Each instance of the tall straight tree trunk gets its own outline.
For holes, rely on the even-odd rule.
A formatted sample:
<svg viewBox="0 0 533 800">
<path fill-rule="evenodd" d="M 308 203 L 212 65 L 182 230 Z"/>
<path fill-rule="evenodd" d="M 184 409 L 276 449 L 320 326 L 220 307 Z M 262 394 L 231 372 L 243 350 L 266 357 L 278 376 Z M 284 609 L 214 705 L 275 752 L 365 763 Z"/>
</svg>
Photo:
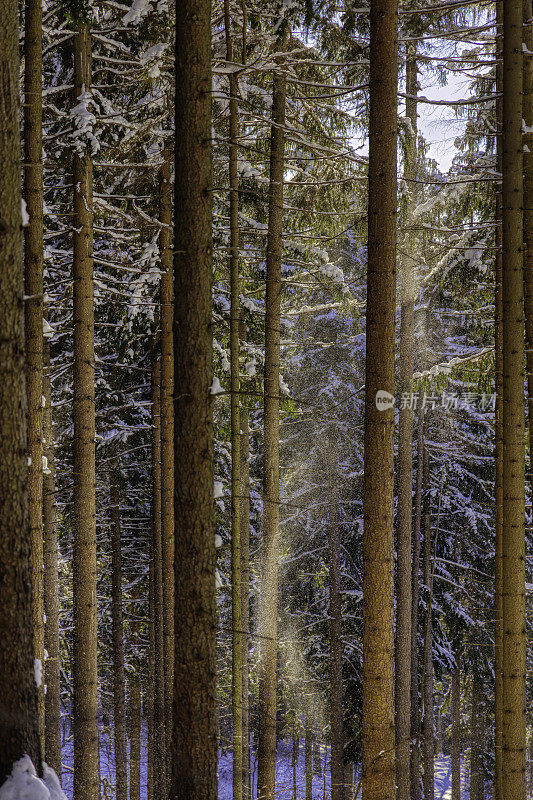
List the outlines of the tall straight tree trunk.
<svg viewBox="0 0 533 800">
<path fill-rule="evenodd" d="M 161 421 L 161 509 L 163 612 L 165 723 L 166 736 L 167 780 L 170 780 L 170 751 L 172 724 L 172 689 L 173 685 L 174 631 L 174 486 L 173 415 L 173 326 L 172 223 L 172 193 L 170 168 L 171 150 L 170 144 L 166 140 L 163 152 L 163 162 L 160 179 L 160 223 L 159 246 L 161 259 L 160 312 L 161 338 Z"/>
<path fill-rule="evenodd" d="M 529 438 L 530 451 L 529 480 L 533 488 L 533 451 L 532 447 L 533 443 L 533 155 L 531 151 L 533 147 L 533 136 L 530 132 L 523 136 L 524 145 L 528 147 L 523 152 L 524 174 L 524 207 L 523 214 L 524 236 L 524 296 L 528 406 Z M 527 126 L 531 126 L 533 122 L 533 60 L 529 57 L 523 57 L 523 115 Z M 533 15 L 533 5 L 531 0 L 523 0 L 523 37 L 524 43 L 527 48 L 533 47 L 533 28 L 530 21 Z"/>
<path fill-rule="evenodd" d="M 24 58 L 24 195 L 30 222 L 24 229 L 25 307 L 25 334 L 28 454 L 29 459 L 28 480 L 29 514 L 32 548 L 32 579 L 34 646 L 34 657 L 44 664 L 43 532 L 42 521 L 43 464 L 42 429 L 43 311 L 43 175 L 42 152 L 42 17 L 41 0 L 25 0 Z M 39 734 L 44 752 L 44 681 L 38 689 Z"/>
<path fill-rule="evenodd" d="M 420 800 L 421 794 L 420 765 L 420 723 L 418 673 L 418 609 L 420 588 L 419 583 L 419 575 L 421 540 L 421 529 L 424 464 L 424 427 L 425 413 L 422 403 L 422 391 L 419 396 L 420 403 L 417 427 L 417 462 L 413 540 L 412 569 L 412 603 L 411 610 L 412 614 L 411 631 L 411 736 L 412 741 L 411 758 L 411 800 Z"/>
<path fill-rule="evenodd" d="M 155 800 L 161 800 L 166 796 L 167 778 L 167 755 L 165 750 L 166 736 L 165 715 L 163 613 L 163 570 L 162 547 L 161 496 L 161 364 L 155 352 L 152 357 L 152 515 L 152 550 L 153 572 L 154 622 L 154 684 L 153 717 L 154 750 L 153 755 L 153 790 Z"/>
<path fill-rule="evenodd" d="M 171 799 L 176 800 L 215 800 L 217 793 L 217 728 L 215 670 L 215 577 L 213 435 L 212 424 L 212 319 L 211 286 L 212 281 L 211 116 L 211 5 L 209 0 L 183 0 L 176 21 L 174 280 L 174 380 L 179 389 L 174 400 L 175 500 L 175 560 L 175 638 Z"/>
<path fill-rule="evenodd" d="M 305 800 L 313 800 L 312 795 L 313 767 L 313 760 L 312 756 L 313 744 L 313 723 L 311 715 L 307 709 L 305 716 L 305 784 L 306 788 L 305 793 Z"/>
<path fill-rule="evenodd" d="M 250 573 L 249 560 L 250 538 L 250 526 L 249 522 L 250 514 L 250 467 L 249 463 L 250 453 L 250 447 L 249 440 L 250 436 L 248 408 L 244 404 L 241 409 L 241 429 L 242 433 L 241 448 L 241 505 L 240 516 L 241 554 L 241 624 L 243 633 L 242 644 L 242 727 L 243 749 L 243 800 L 251 800 L 251 769 L 250 724 L 249 675 L 249 633 L 250 629 L 249 594 L 249 579 Z"/>
<path fill-rule="evenodd" d="M 398 12 L 396 0 L 374 0 L 370 12 L 370 90 L 368 244 L 364 460 L 363 602 L 363 800 L 393 800 L 395 793 L 394 723 L 394 576 L 393 495 L 394 473 L 394 414 L 392 406 L 378 408 L 379 392 L 394 393 L 396 217 L 397 69 L 397 48 Z"/>
<path fill-rule="evenodd" d="M 522 214 L 523 202 L 522 114 L 522 6 L 512 0 L 503 0 L 503 43 L 502 218 L 503 252 L 502 275 L 503 341 L 503 508 L 502 520 L 503 604 L 503 689 L 502 776 L 503 800 L 524 800 L 526 795 L 525 764 L 526 721 L 525 716 L 526 644 L 525 591 L 525 500 L 524 335 L 523 260 Z"/>
<path fill-rule="evenodd" d="M 495 568 L 494 595 L 494 643 L 495 703 L 494 707 L 495 723 L 495 739 L 494 800 L 503 800 L 502 775 L 503 688 L 503 564 L 502 560 L 503 512 L 503 371 L 502 359 L 503 347 L 502 322 L 503 313 L 502 304 L 502 200 L 500 190 L 497 186 L 495 202 L 495 242 L 496 246 L 495 261 L 495 388 L 496 392 L 495 415 Z M 497 172 L 502 172 L 502 135 L 503 105 L 501 97 L 503 86 L 503 68 L 502 64 L 503 52 L 502 32 L 503 22 L 503 3 L 496 3 L 497 30 L 500 32 L 496 39 L 496 50 L 498 58 L 496 66 L 496 115 L 497 129 L 500 135 L 496 136 Z"/>
<path fill-rule="evenodd" d="M 45 680 L 46 684 L 45 705 L 45 762 L 61 777 L 60 654 L 59 625 L 59 600 L 60 588 L 59 583 L 58 560 L 59 555 L 55 506 L 55 466 L 50 375 L 50 343 L 45 340 L 43 344 L 43 395 L 44 399 L 43 420 L 43 445 L 47 466 L 43 479 L 43 541 L 44 577 L 45 645 L 47 656 L 45 663 Z"/>
<path fill-rule="evenodd" d="M 331 800 L 344 800 L 343 725 L 342 659 L 342 621 L 340 587 L 340 540 L 337 507 L 338 500 L 335 495 L 332 460 L 329 456 L 329 469 L 330 491 L 333 496 L 333 502 L 329 504 L 328 537 L 329 561 L 329 635 L 330 656 L 329 661 L 330 715 L 331 739 Z"/>
<path fill-rule="evenodd" d="M 19 68 L 18 3 L 14 0 L 6 0 L 0 6 L 0 218 L 0 317 L 2 328 L 0 343 L 0 513 L 0 627 L 3 644 L 0 648 L 0 690 L 3 710 L 0 743 L 0 786 L 11 772 L 14 763 L 27 753 L 40 772 L 40 757 L 32 632 L 31 545 L 28 510 L 26 415 L 24 341 L 24 290 L 22 252 L 20 164 L 19 141 Z"/>
<path fill-rule="evenodd" d="M 452 800 L 461 800 L 461 729 L 460 706 L 460 659 L 458 643 L 456 641 L 454 653 L 456 664 L 452 674 L 452 696 L 451 700 L 452 722 L 451 747 L 452 777 Z"/>
<path fill-rule="evenodd" d="M 143 698 L 143 712 L 147 727 L 147 800 L 154 800 L 154 751 L 155 747 L 154 726 L 154 686 L 155 664 L 155 647 L 154 624 L 155 616 L 154 597 L 153 543 L 151 540 L 150 549 L 148 616 L 149 625 L 148 644 L 148 671 Z"/>
<path fill-rule="evenodd" d="M 139 659 L 135 658 L 134 667 L 129 676 L 129 739 L 130 743 L 129 760 L 129 800 L 140 800 L 141 792 L 141 742 L 142 720 L 141 671 Z M 140 598 L 140 593 L 137 585 L 131 596 L 131 646 L 133 652 L 140 650 L 141 621 L 138 606 Z"/>
<path fill-rule="evenodd" d="M 263 573 L 261 591 L 261 651 L 259 671 L 258 792 L 258 800 L 274 800 L 275 788 L 276 735 L 276 683 L 278 615 L 279 477 L 279 386 L 280 364 L 280 314 L 282 283 L 281 274 L 282 248 L 284 158 L 285 142 L 284 128 L 285 122 L 286 82 L 282 75 L 275 73 L 273 81 L 269 198 L 266 264 L 264 398 L 264 469 L 263 502 L 264 514 L 263 527 Z"/>
<path fill-rule="evenodd" d="M 411 668 L 412 583 L 411 568 L 413 470 L 412 458 L 413 414 L 411 400 L 413 386 L 414 344 L 415 261 L 408 254 L 413 246 L 412 236 L 408 230 L 403 239 L 401 262 L 401 314 L 400 337 L 400 396 L 408 400 L 400 405 L 398 439 L 397 587 L 396 608 L 395 680 L 396 760 L 396 800 L 409 800 L 410 784 Z M 411 223 L 414 204 L 413 194 L 417 160 L 417 83 L 416 44 L 408 44 L 406 56 L 406 114 L 411 126 L 405 149 L 404 177 L 410 182 L 405 221 L 407 228 Z"/>
<path fill-rule="evenodd" d="M 483 773 L 482 756 L 483 742 L 481 697 L 482 689 L 481 680 L 478 673 L 475 669 L 472 678 L 471 701 L 471 743 L 470 774 L 470 800 L 484 800 Z"/>
<path fill-rule="evenodd" d="M 73 159 L 74 208 L 73 231 L 74 359 L 74 543 L 73 553 L 74 681 L 73 725 L 74 745 L 74 800 L 98 800 L 100 786 L 99 771 L 97 684 L 96 529 L 95 494 L 95 433 L 94 348 L 92 159 L 81 143 L 79 152 L 75 147 Z M 74 38 L 74 105 L 83 92 L 91 89 L 91 36 L 88 23 L 82 22 L 77 26 Z"/>
<path fill-rule="evenodd" d="M 111 534 L 112 564 L 112 596 L 111 600 L 112 620 L 113 668 L 113 710 L 114 732 L 114 751 L 116 786 L 115 792 L 116 800 L 127 800 L 127 754 L 126 750 L 125 689 L 124 650 L 123 633 L 121 523 L 118 476 L 113 470 L 109 477 L 110 520 Z"/>
<path fill-rule="evenodd" d="M 432 623 L 432 604 L 433 580 L 431 550 L 432 544 L 429 484 L 429 466 L 427 452 L 424 461 L 424 470 L 426 474 L 425 482 L 427 489 L 424 501 L 423 522 L 424 544 L 424 581 L 427 592 L 427 613 L 425 630 L 423 677 L 423 744 L 422 751 L 424 768 L 423 773 L 424 800 L 434 800 L 434 754 L 435 748 L 434 725 L 433 692 L 433 646 Z"/>
<path fill-rule="evenodd" d="M 239 272 L 239 186 L 237 165 L 238 161 L 238 126 L 237 79 L 234 73 L 229 74 L 229 146 L 228 169 L 229 174 L 230 230 L 229 264 L 230 282 L 230 364 L 231 452 L 231 572 L 232 594 L 232 733 L 233 755 L 233 800 L 242 800 L 244 775 L 243 768 L 242 641 L 241 554 L 240 514 L 241 510 L 241 440 L 239 358 L 240 309 Z M 226 58 L 229 63 L 233 61 L 230 8 L 229 0 L 224 0 Z"/>
</svg>

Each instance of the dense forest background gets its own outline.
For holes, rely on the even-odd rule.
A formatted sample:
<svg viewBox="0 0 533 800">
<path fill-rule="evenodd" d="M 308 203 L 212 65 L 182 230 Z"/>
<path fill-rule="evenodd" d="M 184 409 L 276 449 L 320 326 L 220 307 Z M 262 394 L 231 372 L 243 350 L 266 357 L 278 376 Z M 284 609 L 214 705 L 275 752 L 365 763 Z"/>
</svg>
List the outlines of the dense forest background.
<svg viewBox="0 0 533 800">
<path fill-rule="evenodd" d="M 521 800 L 533 795 L 533 717 L 526 701 L 530 664 L 525 658 L 529 624 L 533 351 L 533 12 L 531 0 L 400 0 L 263 0 L 3 0 L 0 10 L 0 564 L 0 784 L 0 800 L 61 800 L 61 789 L 74 800 L 354 799 L 375 800 Z"/>
</svg>

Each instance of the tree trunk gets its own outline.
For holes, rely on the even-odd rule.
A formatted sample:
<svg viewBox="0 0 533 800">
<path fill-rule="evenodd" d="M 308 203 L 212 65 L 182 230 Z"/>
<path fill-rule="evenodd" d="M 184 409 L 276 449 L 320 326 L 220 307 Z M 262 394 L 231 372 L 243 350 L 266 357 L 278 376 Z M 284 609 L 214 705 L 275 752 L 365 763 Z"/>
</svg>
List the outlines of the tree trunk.
<svg viewBox="0 0 533 800">
<path fill-rule="evenodd" d="M 422 506 L 424 451 L 424 425 L 425 415 L 422 403 L 422 391 L 418 397 L 420 402 L 418 418 L 417 443 L 417 464 L 413 542 L 412 569 L 412 599 L 411 648 L 411 729 L 412 746 L 411 753 L 411 800 L 420 800 L 421 794 L 421 780 L 420 771 L 421 765 L 420 742 L 420 721 L 418 675 L 418 609 L 420 588 L 419 583 L 419 573 L 421 542 L 421 528 Z"/>
<path fill-rule="evenodd" d="M 29 517 L 31 536 L 34 656 L 44 665 L 43 534 L 42 517 L 43 468 L 42 425 L 43 313 L 43 176 L 42 153 L 42 17 L 41 0 L 25 0 L 24 52 L 24 197 L 30 222 L 24 229 L 25 315 L 26 388 L 27 402 L 27 437 L 29 462 L 28 477 Z M 38 689 L 39 734 L 44 753 L 44 680 Z"/>
<path fill-rule="evenodd" d="M 154 554 L 153 531 L 152 532 L 150 547 L 148 614 L 149 629 L 148 636 L 148 671 L 143 700 L 143 711 L 147 726 L 147 800 L 154 800 L 154 752 L 155 748 L 154 723 L 154 707 L 155 657 L 155 637 L 154 633 L 155 621 L 154 582 Z"/>
<path fill-rule="evenodd" d="M 503 608 L 503 697 L 502 776 L 503 800 L 524 800 L 526 795 L 525 774 L 525 724 L 526 636 L 525 601 L 525 504 L 524 334 L 523 261 L 522 212 L 523 202 L 522 113 L 522 6 L 512 0 L 503 0 L 503 40 L 502 221 L 503 393 L 503 512 L 502 516 Z"/>
<path fill-rule="evenodd" d="M 470 771 L 470 800 L 483 800 L 484 796 L 483 785 L 483 776 L 482 753 L 483 744 L 482 731 L 482 718 L 481 697 L 482 687 L 479 674 L 474 670 L 472 680 L 471 703 L 471 748 Z"/>
<path fill-rule="evenodd" d="M 3 644 L 0 648 L 0 687 L 3 710 L 2 735 L 0 739 L 0 786 L 11 772 L 14 763 L 28 753 L 37 769 L 41 769 L 32 635 L 31 544 L 28 512 L 24 361 L 24 292 L 22 252 L 20 164 L 19 141 L 19 70 L 18 3 L 14 0 L 6 0 L 0 6 L 0 156 L 2 167 L 0 171 L 0 316 L 2 327 L 0 342 L 0 496 L 0 627 Z"/>
<path fill-rule="evenodd" d="M 329 643 L 330 647 L 329 668 L 331 746 L 331 800 L 344 800 L 343 726 L 342 645 L 342 620 L 340 586 L 340 547 L 339 524 L 337 513 L 338 499 L 335 495 L 332 459 L 329 459 L 329 468 L 330 492 L 333 496 L 333 501 L 329 507 L 328 534 L 329 558 Z"/>
<path fill-rule="evenodd" d="M 313 745 L 313 723 L 309 712 L 306 712 L 305 719 L 305 783 L 306 789 L 305 800 L 313 800 L 312 792 L 313 770 L 313 759 L 312 755 Z"/>
<path fill-rule="evenodd" d="M 395 793 L 394 723 L 394 547 L 393 524 L 394 445 L 394 414 L 392 406 L 378 408 L 379 392 L 394 394 L 396 214 L 397 189 L 396 168 L 397 120 L 397 39 L 398 21 L 396 0 L 374 0 L 370 13 L 370 89 L 368 245 L 364 459 L 363 606 L 363 800 L 393 800 Z"/>
<path fill-rule="evenodd" d="M 126 740 L 125 707 L 125 680 L 124 657 L 122 600 L 122 588 L 121 579 L 122 573 L 121 522 L 119 498 L 118 475 L 111 472 L 109 478 L 110 521 L 111 531 L 112 563 L 112 596 L 111 600 L 112 620 L 113 668 L 113 708 L 114 730 L 114 751 L 116 786 L 116 800 L 127 800 L 127 763 Z"/>
<path fill-rule="evenodd" d="M 231 461 L 231 544 L 232 620 L 232 722 L 233 766 L 233 800 L 243 800 L 243 718 L 242 699 L 243 679 L 242 648 L 241 545 L 240 523 L 241 499 L 241 446 L 239 354 L 240 311 L 239 270 L 239 186 L 237 165 L 238 161 L 238 107 L 237 100 L 238 86 L 236 77 L 232 72 L 229 77 L 229 148 L 228 169 L 229 173 L 230 231 L 229 263 L 230 285 L 230 352 Z M 228 62 L 233 62 L 230 9 L 229 0 L 224 0 L 225 37 L 226 41 L 226 58 Z"/>
<path fill-rule="evenodd" d="M 241 628 L 243 632 L 242 643 L 242 727 L 243 749 L 243 800 L 251 800 L 251 770 L 250 725 L 249 674 L 249 633 L 250 629 L 249 594 L 250 569 L 249 564 L 250 534 L 250 487 L 249 483 L 250 479 L 249 415 L 247 406 L 243 405 L 241 409 L 241 429 L 242 433 L 241 448 L 241 499 L 240 522 L 241 548 Z"/>
<path fill-rule="evenodd" d="M 161 263 L 160 306 L 161 344 L 161 421 L 161 525 L 162 547 L 163 627 L 164 662 L 164 703 L 166 740 L 165 753 L 167 764 L 165 773 L 170 781 L 170 751 L 172 724 L 172 711 L 174 611 L 174 464 L 173 437 L 173 298 L 172 253 L 172 193 L 170 169 L 171 149 L 169 143 L 165 142 L 160 184 L 160 221 L 162 225 L 159 236 L 159 243 Z"/>
<path fill-rule="evenodd" d="M 494 645 L 495 701 L 494 709 L 495 721 L 495 737 L 494 800 L 503 800 L 502 775 L 503 688 L 503 585 L 502 541 L 503 485 L 503 378 L 502 355 L 503 348 L 502 325 L 503 310 L 502 305 L 502 202 L 500 190 L 497 186 L 495 202 L 495 242 L 496 246 L 495 259 L 495 383 L 496 396 L 494 425 L 495 429 L 495 568 L 494 591 Z M 496 39 L 497 62 L 496 67 L 496 120 L 498 132 L 501 134 L 503 115 L 501 93 L 503 88 L 502 43 L 502 33 Z M 502 173 L 502 135 L 496 136 L 497 172 Z M 503 24 L 503 3 L 496 3 L 497 28 L 501 33 Z"/>
<path fill-rule="evenodd" d="M 414 244 L 408 231 L 404 238 L 403 253 L 401 259 L 401 304 L 399 389 L 402 400 L 399 413 L 398 451 L 397 582 L 395 664 L 395 713 L 396 769 L 396 800 L 409 800 L 410 786 L 411 656 L 412 594 L 411 558 L 413 474 L 412 453 L 413 421 L 412 399 L 414 359 L 414 340 L 415 262 L 408 254 Z M 416 44 L 410 43 L 406 56 L 406 115 L 410 122 L 411 130 L 407 138 L 405 150 L 404 178 L 410 182 L 405 221 L 407 228 L 411 222 L 414 205 L 413 192 L 417 161 L 417 99 L 417 84 Z"/>
<path fill-rule="evenodd" d="M 129 722 L 130 744 L 129 777 L 129 800 L 140 800 L 141 790 L 141 688 L 138 668 L 130 675 L 129 688 Z"/>
<path fill-rule="evenodd" d="M 92 159 L 81 143 L 76 141 L 73 158 L 74 207 L 73 232 L 74 358 L 74 529 L 73 565 L 74 625 L 74 692 L 73 715 L 74 752 L 74 800 L 98 800 L 100 790 L 98 735 L 96 570 L 95 454 L 94 347 Z M 83 22 L 78 25 L 74 37 L 74 105 L 85 90 L 89 91 L 91 83 L 91 36 L 88 24 Z"/>
<path fill-rule="evenodd" d="M 50 375 L 50 347 L 47 340 L 43 344 L 43 395 L 44 399 L 43 420 L 43 444 L 47 465 L 43 480 L 43 539 L 44 575 L 44 609 L 46 617 L 45 628 L 45 646 L 47 653 L 45 664 L 45 681 L 46 685 L 45 704 L 45 761 L 61 778 L 61 733 L 60 688 L 59 587 L 58 560 L 59 555 L 55 506 L 55 466 Z"/>
<path fill-rule="evenodd" d="M 424 800 L 434 800 L 434 752 L 435 748 L 434 733 L 433 684 L 433 646 L 432 623 L 432 604 L 433 582 L 432 559 L 431 549 L 432 545 L 429 485 L 429 466 L 427 453 L 425 453 L 424 466 L 425 475 L 426 495 L 424 499 L 423 524 L 424 542 L 424 581 L 427 593 L 427 614 L 425 630 L 423 678 L 423 744 L 422 751 L 424 769 L 423 776 Z"/>
<path fill-rule="evenodd" d="M 263 498 L 264 515 L 263 548 L 263 571 L 261 593 L 261 611 L 260 630 L 262 635 L 259 680 L 258 784 L 258 800 L 274 800 L 275 785 L 276 737 L 276 679 L 277 657 L 279 512 L 279 413 L 280 311 L 282 284 L 281 271 L 282 249 L 284 159 L 285 139 L 284 133 L 285 117 L 286 82 L 283 75 L 275 74 L 273 84 L 269 200 L 266 265 L 265 330 L 264 398 L 264 475 Z"/>
<path fill-rule="evenodd" d="M 209 393 L 212 382 L 212 324 L 211 283 L 212 279 L 211 122 L 211 23 L 209 0 L 184 0 L 176 20 L 175 165 L 174 270 L 174 381 L 181 388 L 174 401 L 175 503 L 175 566 L 175 636 L 171 797 L 175 800 L 215 800 L 217 793 L 217 725 L 215 671 L 215 544 L 214 539 L 212 399 Z"/>
<path fill-rule="evenodd" d="M 161 505 L 161 396 L 160 392 L 161 380 L 161 368 L 160 361 L 154 352 L 152 366 L 152 514 L 153 589 L 154 597 L 154 691 L 153 710 L 154 742 L 153 765 L 153 791 L 155 800 L 162 800 L 166 797 L 167 777 L 167 757 L 165 749 L 166 735 L 165 716 L 163 614 L 163 577 Z"/>
<path fill-rule="evenodd" d="M 460 661 L 458 647 L 456 643 L 455 652 L 456 665 L 452 674 L 452 696 L 451 700 L 452 718 L 451 761 L 452 763 L 452 800 L 461 800 L 461 729 L 460 706 Z"/>
</svg>

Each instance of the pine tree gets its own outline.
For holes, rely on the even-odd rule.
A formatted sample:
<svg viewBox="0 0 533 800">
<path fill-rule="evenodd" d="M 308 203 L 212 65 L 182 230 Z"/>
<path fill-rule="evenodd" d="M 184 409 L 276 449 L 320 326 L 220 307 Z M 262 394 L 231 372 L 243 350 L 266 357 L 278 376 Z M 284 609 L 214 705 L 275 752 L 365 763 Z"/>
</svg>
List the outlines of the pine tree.
<svg viewBox="0 0 533 800">
<path fill-rule="evenodd" d="M 394 581 L 393 494 L 394 474 L 394 414 L 392 406 L 385 410 L 378 407 L 379 393 L 385 392 L 391 397 L 394 392 L 395 279 L 396 239 L 397 44 L 398 26 L 397 5 L 395 0 L 373 0 L 370 11 L 370 107 L 369 140 L 368 240 L 364 453 L 363 608 L 363 800 L 393 800 L 395 792 L 394 726 Z"/>
<path fill-rule="evenodd" d="M 18 4 L 13 0 L 8 0 L 0 6 L 0 155 L 2 166 L 0 173 L 0 317 L 2 321 L 2 336 L 0 342 L 0 443 L 2 455 L 0 467 L 0 569 L 2 576 L 0 587 L 0 627 L 3 643 L 0 649 L 0 673 L 2 704 L 2 735 L 0 739 L 0 786 L 11 772 L 14 763 L 28 753 L 39 772 L 41 768 L 32 633 L 32 610 L 30 554 L 31 546 L 28 510 L 24 339 L 22 236 L 19 136 L 19 107 Z"/>
<path fill-rule="evenodd" d="M 188 0 L 181 4 L 176 20 L 175 110 L 174 284 L 174 382 L 179 389 L 174 398 L 175 602 L 175 635 L 171 798 L 175 800 L 215 800 L 217 793 L 217 734 L 215 676 L 215 547 L 214 539 L 212 398 L 209 393 L 212 382 L 212 311 L 211 288 L 212 275 L 211 128 L 211 5 L 209 0 Z"/>
</svg>

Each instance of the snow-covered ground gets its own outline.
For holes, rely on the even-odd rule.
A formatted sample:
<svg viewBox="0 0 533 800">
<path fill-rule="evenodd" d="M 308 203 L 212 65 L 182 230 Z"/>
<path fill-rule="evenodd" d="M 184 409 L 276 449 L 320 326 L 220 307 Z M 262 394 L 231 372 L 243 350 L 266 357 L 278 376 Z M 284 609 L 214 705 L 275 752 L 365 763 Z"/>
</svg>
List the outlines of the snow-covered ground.
<svg viewBox="0 0 533 800">
<path fill-rule="evenodd" d="M 294 800 L 294 784 L 292 758 L 292 744 L 282 741 L 279 745 L 276 766 L 276 800 Z M 101 743 L 100 758 L 100 768 L 104 788 L 103 795 L 107 800 L 114 798 L 114 759 L 112 742 L 107 740 Z M 440 755 L 435 760 L 435 800 L 451 800 L 451 757 Z M 323 745 L 321 749 L 322 775 L 313 775 L 313 800 L 330 800 L 329 752 Z M 221 751 L 219 757 L 219 800 L 232 800 L 232 755 Z M 62 777 L 62 786 L 68 798 L 72 798 L 72 746 L 70 742 L 63 747 L 63 759 L 64 769 Z M 303 800 L 305 796 L 304 748 L 302 743 L 296 766 L 296 782 L 297 800 Z M 146 800 L 146 772 L 147 762 L 146 739 L 144 734 L 141 761 L 141 800 Z M 463 774 L 462 781 L 461 800 L 468 800 L 469 796 L 467 775 Z M 257 777 L 257 760 L 252 756 L 252 778 L 255 796 Z"/>
</svg>

